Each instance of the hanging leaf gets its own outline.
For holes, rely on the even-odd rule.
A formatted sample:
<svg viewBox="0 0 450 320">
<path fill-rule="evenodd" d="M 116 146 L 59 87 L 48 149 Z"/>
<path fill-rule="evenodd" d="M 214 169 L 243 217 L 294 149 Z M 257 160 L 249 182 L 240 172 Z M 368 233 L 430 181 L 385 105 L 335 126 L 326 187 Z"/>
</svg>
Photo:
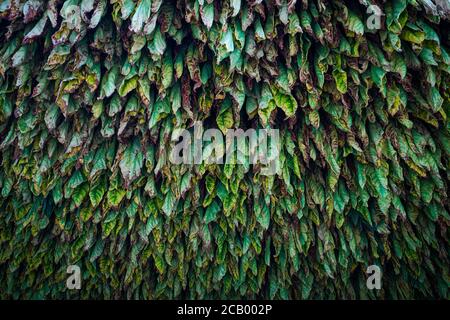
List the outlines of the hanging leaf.
<svg viewBox="0 0 450 320">
<path fill-rule="evenodd" d="M 450 68 L 448 45 L 448 8 L 437 1 L 284 1 L 52 0 L 0 1 L 0 299 L 75 299 L 98 300 L 121 299 L 234 299 L 449 299 L 448 178 L 450 139 L 448 123 Z M 82 280 L 80 290 L 68 290 L 65 284 L 69 264 L 79 266 Z M 368 289 L 369 265 L 381 267 L 381 289 Z M 221 144 L 232 137 L 234 150 Z"/>
<path fill-rule="evenodd" d="M 141 171 L 143 164 L 144 158 L 142 150 L 141 144 L 138 138 L 134 138 L 132 142 L 127 146 L 125 150 L 122 158 L 119 165 L 124 179 L 125 179 L 127 185 L 135 179 L 141 175 Z"/>
</svg>

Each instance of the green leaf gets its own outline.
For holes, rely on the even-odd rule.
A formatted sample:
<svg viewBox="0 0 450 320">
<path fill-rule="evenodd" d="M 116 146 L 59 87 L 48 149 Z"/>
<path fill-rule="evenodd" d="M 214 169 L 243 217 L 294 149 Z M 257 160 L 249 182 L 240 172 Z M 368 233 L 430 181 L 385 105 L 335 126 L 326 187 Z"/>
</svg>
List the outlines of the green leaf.
<svg viewBox="0 0 450 320">
<path fill-rule="evenodd" d="M 114 93 L 116 89 L 116 85 L 117 77 L 119 72 L 119 68 L 116 66 L 109 70 L 107 74 L 103 79 L 102 85 L 101 89 L 103 94 L 105 97 L 109 97 Z"/>
<path fill-rule="evenodd" d="M 126 96 L 127 94 L 135 89 L 136 89 L 138 82 L 138 77 L 136 76 L 129 79 L 124 79 L 121 84 L 118 90 L 119 95 L 122 97 Z"/>
<path fill-rule="evenodd" d="M 344 71 L 335 69 L 333 72 L 333 76 L 335 80 L 336 86 L 339 92 L 343 94 L 345 94 L 347 91 L 347 73 Z"/>
<path fill-rule="evenodd" d="M 269 228 L 270 220 L 270 212 L 268 207 L 264 204 L 263 204 L 260 211 L 255 212 L 256 216 L 256 218 L 258 222 L 264 230 L 267 230 Z"/>
<path fill-rule="evenodd" d="M 140 33 L 143 27 L 145 22 L 149 19 L 150 15 L 151 4 L 152 0 L 141 0 L 134 13 L 131 20 L 131 24 L 130 28 L 132 32 Z"/>
<path fill-rule="evenodd" d="M 416 44 L 422 44 L 422 43 L 425 39 L 425 33 L 417 30 L 413 30 L 409 28 L 404 28 L 400 36 L 403 40 Z"/>
<path fill-rule="evenodd" d="M 125 190 L 120 188 L 121 189 L 109 189 L 107 196 L 108 204 L 113 207 L 118 207 L 126 193 L 126 191 Z"/>
<path fill-rule="evenodd" d="M 141 170 L 143 165 L 144 157 L 141 144 L 139 138 L 135 137 L 132 141 L 126 148 L 119 164 L 122 174 L 122 175 L 125 180 L 127 186 L 135 179 L 141 175 Z"/>
<path fill-rule="evenodd" d="M 221 107 L 220 111 L 216 119 L 217 125 L 221 131 L 225 134 L 226 134 L 227 130 L 233 127 L 234 122 L 233 118 L 233 114 L 232 110 L 231 105 L 227 99 L 228 103 L 223 103 Z"/>
<path fill-rule="evenodd" d="M 348 16 L 347 25 L 349 30 L 359 35 L 363 35 L 364 33 L 364 25 L 361 19 L 353 12 L 349 10 L 348 12 Z"/>
<path fill-rule="evenodd" d="M 72 197 L 75 203 L 76 207 L 80 207 L 83 202 L 84 198 L 88 195 L 89 189 L 89 184 L 87 183 L 83 183 L 82 185 L 75 189 L 72 195 Z"/>
<path fill-rule="evenodd" d="M 163 206 L 162 207 L 163 212 L 168 216 L 171 216 L 173 213 L 175 208 L 176 200 L 171 190 L 169 189 L 165 197 Z"/>
<path fill-rule="evenodd" d="M 406 64 L 403 59 L 400 55 L 396 54 L 392 62 L 392 70 L 397 73 L 400 74 L 402 80 L 403 79 L 404 79 L 406 75 L 407 71 L 407 67 Z"/>
<path fill-rule="evenodd" d="M 167 50 L 164 55 L 163 59 L 162 70 L 162 83 L 164 88 L 166 89 L 170 87 L 172 83 L 173 77 L 173 65 L 172 54 L 171 50 Z"/>
<path fill-rule="evenodd" d="M 106 179 L 102 177 L 94 186 L 90 189 L 89 196 L 91 203 L 94 208 L 98 206 L 102 200 L 104 195 L 106 192 L 107 188 L 107 184 Z"/>
<path fill-rule="evenodd" d="M 208 207 L 205 214 L 204 219 L 203 219 L 205 224 L 207 224 L 211 222 L 216 220 L 217 216 L 217 213 L 220 212 L 220 208 L 216 201 L 214 200 Z"/>
<path fill-rule="evenodd" d="M 233 36 L 231 28 L 227 28 L 227 30 L 226 31 L 222 33 L 222 38 L 221 36 L 220 44 L 224 46 L 225 48 L 225 52 L 232 52 L 234 51 L 234 47 Z"/>
<path fill-rule="evenodd" d="M 241 5 L 241 0 L 231 0 L 231 6 L 233 9 L 232 17 L 234 17 L 239 13 Z"/>
<path fill-rule="evenodd" d="M 274 96 L 274 98 L 276 105 L 284 111 L 287 117 L 292 117 L 294 116 L 298 106 L 297 102 L 293 96 L 291 95 L 284 94 L 279 91 Z"/>
<path fill-rule="evenodd" d="M 214 3 L 209 3 L 200 8 L 201 17 L 202 21 L 207 28 L 208 29 L 210 29 L 213 23 L 214 17 Z"/>
</svg>

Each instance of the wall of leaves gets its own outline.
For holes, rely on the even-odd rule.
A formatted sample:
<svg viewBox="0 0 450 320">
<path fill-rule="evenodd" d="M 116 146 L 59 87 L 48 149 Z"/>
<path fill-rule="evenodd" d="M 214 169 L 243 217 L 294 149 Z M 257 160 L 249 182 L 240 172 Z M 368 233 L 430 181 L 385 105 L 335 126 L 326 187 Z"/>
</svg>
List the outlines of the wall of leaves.
<svg viewBox="0 0 450 320">
<path fill-rule="evenodd" d="M 0 298 L 162 299 L 167 298 L 366 299 L 449 298 L 449 217 L 447 196 L 449 176 L 449 77 L 450 69 L 448 12 L 434 6 L 435 1 L 253 0 L 172 0 L 2 0 L 0 10 Z M 195 120 L 225 132 L 231 128 L 278 128 L 281 136 L 280 171 L 274 176 L 263 176 L 258 165 L 211 164 L 175 165 L 168 162 L 169 142 L 175 128 L 191 128 Z M 374 263 L 382 268 L 382 290 L 367 290 L 365 269 Z M 66 289 L 67 266 L 75 264 L 82 269 L 82 289 L 73 291 Z M 369 30 L 367 7 L 376 4 L 382 9 L 381 29 Z"/>
</svg>

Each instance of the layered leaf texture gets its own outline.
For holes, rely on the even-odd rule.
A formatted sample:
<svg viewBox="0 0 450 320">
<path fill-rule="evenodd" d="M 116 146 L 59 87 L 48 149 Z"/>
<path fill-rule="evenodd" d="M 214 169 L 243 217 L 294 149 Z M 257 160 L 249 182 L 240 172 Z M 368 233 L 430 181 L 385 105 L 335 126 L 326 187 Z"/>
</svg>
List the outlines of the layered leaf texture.
<svg viewBox="0 0 450 320">
<path fill-rule="evenodd" d="M 443 1 L 396 0 L 392 1 L 292 0 L 261 1 L 161 0 L 0 0 L 0 297 L 19 299 L 59 298 L 132 299 L 194 298 L 305 299 L 360 299 L 449 298 L 450 264 L 448 187 L 450 142 L 448 121 L 450 65 L 448 12 Z M 232 128 L 279 129 L 282 142 L 276 175 L 263 175 L 258 164 L 174 164 L 169 161 L 171 138 L 175 129 L 191 129 L 197 120 L 207 128 L 218 128 L 225 133 Z M 366 268 L 374 264 L 382 269 L 382 290 L 368 290 Z M 81 290 L 66 289 L 67 266 L 79 265 L 82 277 Z M 368 28 L 369 6 L 377 4 L 382 11 L 380 29 Z"/>
</svg>

